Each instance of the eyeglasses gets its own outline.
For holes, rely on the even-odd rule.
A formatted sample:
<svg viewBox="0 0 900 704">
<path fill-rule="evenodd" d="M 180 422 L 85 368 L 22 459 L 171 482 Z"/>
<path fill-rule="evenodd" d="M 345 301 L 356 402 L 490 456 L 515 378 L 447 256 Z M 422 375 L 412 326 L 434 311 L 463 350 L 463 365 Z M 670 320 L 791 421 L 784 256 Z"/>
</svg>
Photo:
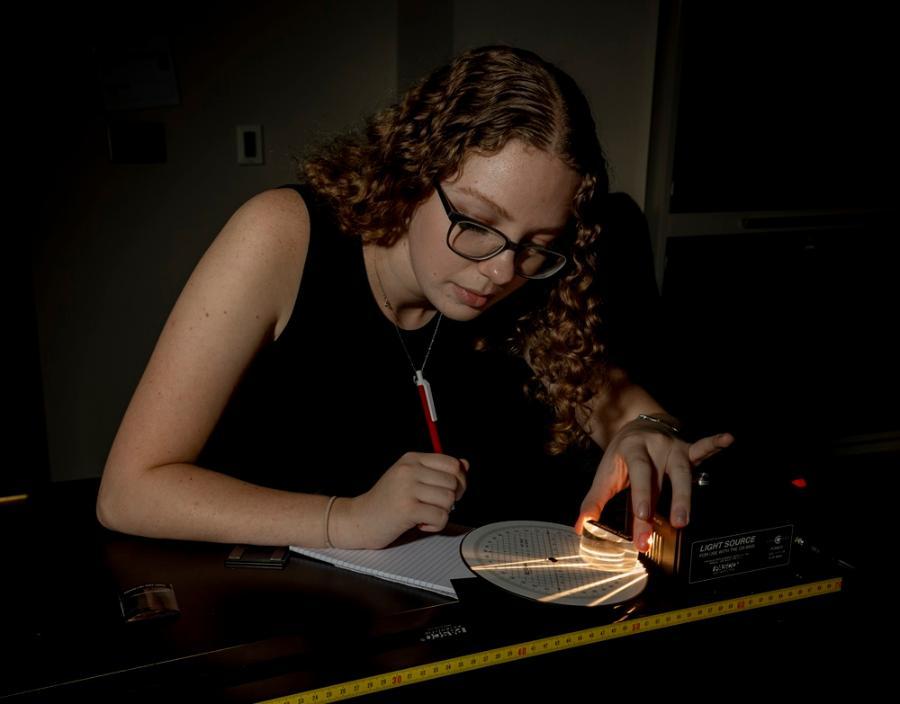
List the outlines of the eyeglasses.
<svg viewBox="0 0 900 704">
<path fill-rule="evenodd" d="M 538 245 L 515 243 L 497 229 L 471 219 L 455 210 L 438 182 L 434 181 L 434 185 L 450 222 L 447 238 L 447 244 L 452 251 L 461 256 L 472 261 L 483 261 L 494 257 L 509 249 L 514 251 L 514 270 L 517 275 L 530 279 L 545 279 L 557 273 L 565 266 L 567 259 L 563 254 Z"/>
</svg>

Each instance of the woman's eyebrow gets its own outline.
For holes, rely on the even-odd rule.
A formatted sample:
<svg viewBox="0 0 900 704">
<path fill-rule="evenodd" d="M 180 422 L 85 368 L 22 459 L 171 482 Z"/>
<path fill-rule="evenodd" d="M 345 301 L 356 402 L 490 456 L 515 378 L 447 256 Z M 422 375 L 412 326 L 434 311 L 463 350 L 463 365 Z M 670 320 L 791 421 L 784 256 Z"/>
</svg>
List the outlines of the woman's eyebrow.
<svg viewBox="0 0 900 704">
<path fill-rule="evenodd" d="M 472 196 L 480 200 L 493 210 L 499 216 L 507 220 L 513 219 L 509 212 L 486 195 L 471 187 L 465 186 L 460 186 L 457 190 L 461 192 Z M 559 233 L 565 229 L 565 225 L 561 226 L 557 226 L 538 228 L 533 232 Z"/>
<path fill-rule="evenodd" d="M 512 219 L 511 215 L 501 206 L 484 194 L 473 188 L 464 186 L 457 189 L 462 192 L 468 194 L 477 198 L 489 206 L 495 213 L 508 220 Z"/>
</svg>

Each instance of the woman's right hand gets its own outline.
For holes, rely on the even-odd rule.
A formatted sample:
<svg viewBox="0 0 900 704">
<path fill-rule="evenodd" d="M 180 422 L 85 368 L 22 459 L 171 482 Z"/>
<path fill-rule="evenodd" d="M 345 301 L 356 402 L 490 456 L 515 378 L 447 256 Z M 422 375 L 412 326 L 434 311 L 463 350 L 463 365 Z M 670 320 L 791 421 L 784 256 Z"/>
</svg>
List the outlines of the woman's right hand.
<svg viewBox="0 0 900 704">
<path fill-rule="evenodd" d="M 469 467 L 469 461 L 441 454 L 408 452 L 389 468 L 369 491 L 352 499 L 343 531 L 344 540 L 348 540 L 352 530 L 357 539 L 352 542 L 361 548 L 376 549 L 385 547 L 408 530 L 417 526 L 425 532 L 439 532 L 446 526 L 451 508 L 462 496 L 466 489 L 466 473 Z"/>
</svg>

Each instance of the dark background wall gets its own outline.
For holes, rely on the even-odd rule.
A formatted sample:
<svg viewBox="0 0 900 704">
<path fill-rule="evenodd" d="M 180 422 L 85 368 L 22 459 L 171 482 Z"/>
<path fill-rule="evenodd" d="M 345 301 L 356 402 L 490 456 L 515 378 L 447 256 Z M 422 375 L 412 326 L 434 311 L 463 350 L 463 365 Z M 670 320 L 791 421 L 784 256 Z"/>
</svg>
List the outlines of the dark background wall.
<svg viewBox="0 0 900 704">
<path fill-rule="evenodd" d="M 655 0 L 552 3 L 529 1 L 483 3 L 467 0 L 421 3 L 405 0 L 319 3 L 269 0 L 256 3 L 223 2 L 201 10 L 169 1 L 141 8 L 111 3 L 47 13 L 19 9 L 17 40 L 8 47 L 15 110 L 26 137 L 11 139 L 22 176 L 13 191 L 17 238 L 11 243 L 16 362 L 13 375 L 23 388 L 12 430 L 24 455 L 5 480 L 14 488 L 35 478 L 59 480 L 98 476 L 120 420 L 166 318 L 192 268 L 232 212 L 252 194 L 292 179 L 291 155 L 312 141 L 358 124 L 365 115 L 391 102 L 408 83 L 464 48 L 500 41 L 533 49 L 570 72 L 588 94 L 611 165 L 614 189 L 628 194 L 641 206 L 649 205 L 648 177 L 653 177 L 654 80 L 658 78 L 660 3 Z M 149 38 L 163 39 L 177 87 L 177 104 L 121 110 L 105 108 L 98 72 L 99 57 L 145 44 Z M 158 163 L 115 163 L 110 160 L 108 125 L 118 120 L 155 123 L 164 133 L 165 160 Z M 703 324 L 704 335 L 717 337 L 708 297 L 670 286 L 672 307 L 685 315 L 678 325 Z M 262 124 L 264 164 L 240 166 L 236 160 L 236 125 Z M 673 256 L 681 265 L 673 281 L 696 279 L 716 251 L 701 243 L 697 251 L 682 249 Z M 728 282 L 733 255 L 719 260 L 719 275 Z M 705 390 L 704 370 L 693 365 L 690 373 Z M 761 238 L 755 241 L 762 262 L 771 260 Z M 691 384 L 674 384 L 674 393 L 693 394 Z M 757 354 L 785 353 L 775 345 Z M 722 354 L 732 354 L 738 343 L 721 347 Z M 716 402 L 706 389 L 698 398 Z M 765 305 L 780 306 L 777 294 Z M 693 335 L 680 326 L 673 334 Z M 666 246 L 655 239 L 657 255 Z"/>
<path fill-rule="evenodd" d="M 803 3 L 708 3 L 691 0 L 662 5 L 646 208 L 652 226 L 666 318 L 663 374 L 682 413 L 693 418 L 709 433 L 726 427 L 770 458 L 900 452 L 899 371 L 900 345 L 894 330 L 897 313 L 896 163 L 898 114 L 891 90 L 895 31 L 877 6 L 816 7 Z"/>
<path fill-rule="evenodd" d="M 15 457 L 0 487 L 9 494 L 37 482 L 98 476 L 121 417 L 172 305 L 194 265 L 233 211 L 252 194 L 293 179 L 291 155 L 317 140 L 360 123 L 364 116 L 392 101 L 410 82 L 464 48 L 501 41 L 533 49 L 572 73 L 589 97 L 611 165 L 614 189 L 628 194 L 648 212 L 667 327 L 650 329 L 642 343 L 667 381 L 660 393 L 703 431 L 729 430 L 800 453 L 825 446 L 839 452 L 897 452 L 899 434 L 897 340 L 890 332 L 899 301 L 894 283 L 898 244 L 890 220 L 889 168 L 896 151 L 895 121 L 872 107 L 887 103 L 889 39 L 884 16 L 861 8 L 839 23 L 837 15 L 789 18 L 800 46 L 835 50 L 822 60 L 809 50 L 791 53 L 786 19 L 775 6 L 758 9 L 771 15 L 785 72 L 795 76 L 800 97 L 815 89 L 821 110 L 798 106 L 807 122 L 839 101 L 838 115 L 852 115 L 851 97 L 862 115 L 829 131 L 815 125 L 822 153 L 865 154 L 857 170 L 845 168 L 833 175 L 884 207 L 875 219 L 771 224 L 762 216 L 810 214 L 787 201 L 780 212 L 742 213 L 699 208 L 687 214 L 669 208 L 674 156 L 690 165 L 691 150 L 677 145 L 678 87 L 684 83 L 682 56 L 670 43 L 679 34 L 677 2 L 471 2 L 467 0 L 304 3 L 270 0 L 248 5 L 230 1 L 204 11 L 165 2 L 144 8 L 98 3 L 45 15 L 19 7 L 9 21 L 18 29 L 4 48 L 11 71 L 9 112 L 18 122 L 7 144 L 16 175 L 9 200 L 6 282 L 11 292 L 11 452 Z M 162 47 L 175 88 L 175 103 L 124 110 L 105 106 L 99 69 L 104 59 L 148 47 Z M 110 159 L 109 126 L 118 123 L 149 123 L 161 130 L 164 158 L 156 163 L 117 163 Z M 727 104 L 715 135 L 726 153 L 739 123 L 746 132 L 749 121 L 728 118 L 740 103 L 734 86 L 698 88 L 693 72 L 694 127 L 699 112 Z M 235 126 L 262 124 L 264 164 L 237 164 Z M 754 77 L 755 114 L 769 114 L 757 104 L 767 94 L 763 71 L 779 71 L 772 52 L 759 63 L 744 53 L 738 68 Z M 754 15 L 748 47 L 765 53 L 767 22 Z M 723 47 L 729 46 L 715 31 L 734 36 L 720 18 L 698 33 Z M 776 134 L 775 144 L 809 144 L 792 113 L 793 141 Z M 773 110 L 785 108 L 791 81 L 780 80 Z M 876 172 L 883 190 L 859 189 Z M 731 73 L 718 65 L 711 73 L 722 86 Z M 734 142 L 744 160 L 754 156 L 745 143 Z M 841 35 L 801 39 L 804 31 Z M 702 154 L 717 156 L 707 141 Z M 841 66 L 840 82 L 829 78 Z"/>
</svg>

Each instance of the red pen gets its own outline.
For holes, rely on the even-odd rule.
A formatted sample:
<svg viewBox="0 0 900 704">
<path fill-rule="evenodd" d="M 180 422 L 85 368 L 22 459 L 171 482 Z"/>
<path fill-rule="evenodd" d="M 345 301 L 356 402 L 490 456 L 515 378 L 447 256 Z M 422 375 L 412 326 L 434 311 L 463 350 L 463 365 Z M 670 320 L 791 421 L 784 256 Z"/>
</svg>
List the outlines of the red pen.
<svg viewBox="0 0 900 704">
<path fill-rule="evenodd" d="M 442 448 L 436 425 L 437 417 L 436 409 L 433 396 L 429 382 L 425 379 L 421 370 L 416 371 L 415 382 L 417 386 L 430 436 L 434 453 L 444 454 Z"/>
</svg>

